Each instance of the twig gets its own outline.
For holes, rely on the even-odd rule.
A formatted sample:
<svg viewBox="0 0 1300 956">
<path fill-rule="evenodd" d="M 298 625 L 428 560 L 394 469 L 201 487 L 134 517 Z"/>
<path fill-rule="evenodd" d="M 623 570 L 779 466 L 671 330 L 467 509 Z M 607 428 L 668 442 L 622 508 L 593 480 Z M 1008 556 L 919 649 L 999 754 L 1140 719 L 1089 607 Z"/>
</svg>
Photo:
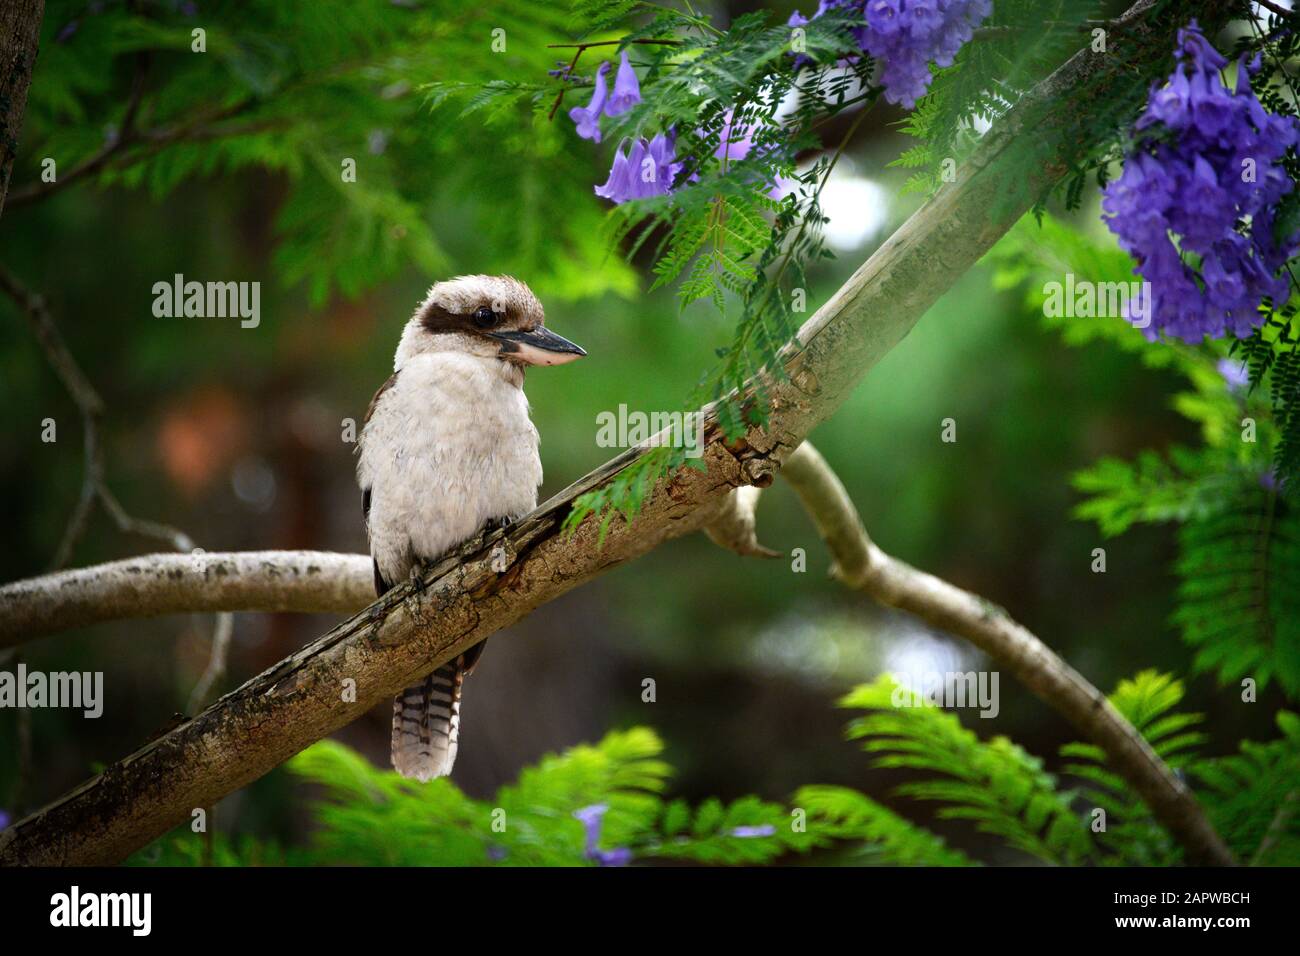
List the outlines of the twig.
<svg viewBox="0 0 1300 956">
<path fill-rule="evenodd" d="M 20 206 L 52 195 L 80 179 L 98 172 L 119 152 L 128 148 L 138 139 L 136 121 L 144 94 L 149 63 L 148 51 L 142 51 L 136 55 L 129 96 L 120 126 L 111 137 L 98 151 L 51 182 L 32 184 L 14 191 L 10 197 L 10 206 Z"/>
<path fill-rule="evenodd" d="M 52 571 L 66 566 L 85 529 L 97 501 L 122 533 L 157 539 L 182 552 L 193 551 L 195 544 L 189 536 L 173 526 L 130 515 L 107 485 L 98 425 L 104 410 L 104 403 L 73 357 L 47 308 L 44 297 L 29 290 L 13 275 L 0 266 L 0 290 L 11 298 L 27 318 L 47 358 L 78 408 L 84 428 L 84 470 L 81 490 L 55 554 Z M 201 699 L 224 672 L 232 619 L 229 614 L 220 614 L 215 621 L 212 657 L 200 683 L 203 693 L 194 695 Z M 134 96 L 127 116 L 133 117 L 139 96 Z"/>
<path fill-rule="evenodd" d="M 571 44 L 547 44 L 548 48 L 561 49 L 575 49 L 575 52 L 564 74 L 566 78 L 572 74 L 582 53 L 588 48 L 618 45 L 628 42 L 646 45 L 680 45 L 680 41 L 667 39 L 634 39 L 630 41 L 624 40 L 599 41 Z M 561 88 L 548 114 L 548 121 L 552 120 L 558 110 L 569 87 L 566 82 Z"/>
<path fill-rule="evenodd" d="M 226 674 L 227 658 L 233 630 L 233 615 L 227 612 L 218 615 L 212 639 L 209 663 L 194 688 L 188 702 L 187 714 L 195 714 L 202 708 L 212 687 Z"/>
<path fill-rule="evenodd" d="M 563 99 L 568 88 L 567 82 L 563 83 L 551 108 L 548 114 L 548 122 L 553 120 L 556 113 L 562 103 Z M 565 72 L 566 79 L 573 72 L 584 48 L 580 46 L 575 52 Z"/>
<path fill-rule="evenodd" d="M 1251 866 L 1261 865 L 1269 853 L 1286 832 L 1290 824 L 1291 819 L 1300 804 L 1300 790 L 1293 789 L 1287 793 L 1280 803 L 1256 851 L 1249 862 Z"/>
<path fill-rule="evenodd" d="M 580 50 L 596 47 L 619 45 L 627 43 L 646 45 L 681 45 L 681 41 L 670 39 L 634 39 L 630 40 L 616 40 L 563 44 L 548 44 L 547 48 L 560 49 L 571 49 L 576 48 Z"/>
</svg>

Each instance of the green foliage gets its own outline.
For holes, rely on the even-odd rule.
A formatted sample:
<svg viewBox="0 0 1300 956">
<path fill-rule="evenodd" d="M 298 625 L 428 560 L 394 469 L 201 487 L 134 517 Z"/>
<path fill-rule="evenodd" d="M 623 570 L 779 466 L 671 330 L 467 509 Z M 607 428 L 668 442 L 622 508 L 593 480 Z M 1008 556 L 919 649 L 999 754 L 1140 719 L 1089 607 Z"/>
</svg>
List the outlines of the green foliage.
<svg viewBox="0 0 1300 956">
<path fill-rule="evenodd" d="M 1251 338 L 1237 343 L 1234 351 L 1249 365 L 1251 389 L 1260 390 L 1267 384 L 1267 392 L 1271 402 L 1271 416 L 1276 425 L 1277 435 L 1273 465 L 1275 481 L 1281 492 L 1292 502 L 1299 500 L 1295 492 L 1300 486 L 1300 348 L 1300 323 L 1297 319 L 1297 306 L 1292 302 L 1277 310 L 1269 310 L 1266 321 Z"/>
<path fill-rule="evenodd" d="M 861 855 L 855 862 L 869 862 L 876 865 L 924 866 L 970 866 L 974 864 L 965 854 L 947 847 L 939 837 L 896 814 L 857 791 L 848 788 L 823 785 L 801 787 L 794 796 L 795 805 L 804 809 L 818 832 L 832 838 L 863 840 Z"/>
<path fill-rule="evenodd" d="M 1106 863 L 1122 865 L 1170 865 L 1178 860 L 1178 850 L 1163 829 L 1154 821 L 1142 800 L 1121 777 L 1108 767 L 1104 751 L 1092 743 L 1072 743 L 1061 748 L 1061 755 L 1071 760 L 1063 770 L 1087 782 L 1086 797 L 1106 812 L 1105 828 L 1094 835 L 1108 855 Z M 1135 726 L 1162 759 L 1176 772 L 1186 768 L 1196 747 L 1205 742 L 1206 736 L 1195 728 L 1201 721 L 1201 715 L 1173 713 L 1185 693 L 1181 682 L 1150 669 L 1121 682 L 1109 699 L 1122 716 Z"/>
<path fill-rule="evenodd" d="M 1202 715 L 1176 711 L 1184 696 L 1183 682 L 1154 671 L 1145 671 L 1123 682 L 1109 698 L 1120 714 L 1136 726 L 1163 761 L 1199 788 L 1198 799 L 1204 804 L 1213 826 L 1241 862 L 1256 865 L 1296 865 L 1300 856 L 1300 718 L 1287 711 L 1278 712 L 1277 723 L 1283 735 L 1266 743 L 1242 742 L 1239 753 L 1222 757 L 1203 757 L 1198 751 L 1208 738 L 1199 728 Z M 1106 811 L 1107 828 L 1096 836 L 1108 855 L 1103 862 L 1120 865 L 1177 865 L 1182 853 L 1151 817 L 1145 805 L 1124 780 L 1107 768 L 1103 753 L 1095 745 L 1078 743 L 1062 747 L 1062 755 L 1072 760 L 1065 770 L 1086 781 L 1085 796 Z"/>
<path fill-rule="evenodd" d="M 312 864 L 299 852 L 286 852 L 273 842 L 264 842 L 246 834 L 234 838 L 222 833 L 199 835 L 187 830 L 175 833 L 162 838 L 126 860 L 129 866 L 191 867 L 200 866 L 231 867 L 278 867 Z"/>
<path fill-rule="evenodd" d="M 1275 719 L 1282 735 L 1279 739 L 1265 743 L 1242 741 L 1238 754 L 1200 761 L 1190 767 L 1190 776 L 1203 786 L 1213 825 L 1243 861 L 1255 865 L 1300 866 L 1300 717 L 1290 711 L 1280 711 Z"/>
<path fill-rule="evenodd" d="M 1204 445 L 1142 451 L 1130 462 L 1109 456 L 1073 475 L 1073 486 L 1085 495 L 1073 514 L 1096 522 L 1105 536 L 1119 535 L 1136 523 L 1178 523 L 1178 605 L 1171 620 L 1195 652 L 1193 666 L 1228 683 L 1250 675 L 1264 687 L 1274 678 L 1292 698 L 1300 692 L 1300 515 L 1285 494 L 1278 494 L 1274 450 L 1284 444 L 1293 425 L 1289 395 L 1300 392 L 1300 364 L 1292 365 L 1288 329 L 1279 318 L 1234 350 L 1213 342 L 1194 349 L 1177 342 L 1149 341 L 1119 318 L 1045 317 L 1071 346 L 1106 340 L 1138 355 L 1148 367 L 1170 368 L 1191 385 L 1173 397 L 1172 408 L 1199 426 Z M 1048 283 L 1072 273 L 1098 283 L 1130 280 L 1131 261 L 1104 235 L 1071 228 L 1045 214 L 1039 226 L 1025 220 L 990 255 L 1001 288 L 1025 287 L 1027 309 L 1042 313 Z M 1223 360 L 1247 362 L 1253 382 L 1272 381 L 1272 400 L 1261 390 L 1231 386 L 1218 367 Z"/>
<path fill-rule="evenodd" d="M 336 292 L 351 298 L 411 267 L 432 280 L 469 257 L 481 271 L 521 274 L 543 295 L 577 297 L 633 290 L 633 272 L 619 261 L 607 261 L 599 210 L 586 183 L 590 167 L 557 129 L 544 123 L 519 125 L 516 104 L 536 99 L 565 16 L 550 5 L 355 3 L 339 0 L 287 5 L 272 0 L 202 4 L 201 17 L 188 17 L 173 4 L 86 4 L 77 0 L 50 0 L 24 130 L 25 167 L 15 172 L 15 183 L 38 181 L 37 157 L 55 157 L 61 177 L 120 137 L 121 143 L 94 180 L 145 191 L 158 201 L 195 179 L 261 171 L 285 186 L 272 262 L 284 283 L 303 286 L 318 307 Z M 438 107 L 457 84 L 429 83 L 431 77 L 461 76 L 467 62 L 482 62 L 486 53 L 493 74 L 464 111 L 469 123 Z M 464 203 L 468 189 L 493 191 L 496 203 Z M 142 88 L 131 128 L 122 129 L 137 81 Z M 207 53 L 190 53 L 194 28 L 205 29 Z M 506 51 L 488 52 L 495 29 L 505 30 Z M 355 161 L 355 181 L 345 180 L 343 163 Z"/>
<path fill-rule="evenodd" d="M 848 726 L 849 738 L 863 740 L 863 749 L 874 754 L 873 767 L 923 771 L 937 776 L 897 786 L 898 795 L 942 802 L 939 817 L 971 820 L 979 830 L 1002 837 L 1008 844 L 1045 861 L 1064 865 L 1082 863 L 1092 850 L 1086 820 L 1070 806 L 1074 794 L 1058 789 L 1055 777 L 1043 771 L 1041 762 L 1001 735 L 985 742 L 963 726 L 955 715 L 914 697 L 887 674 L 871 684 L 861 685 L 840 700 L 840 706 L 867 710 L 867 716 L 855 718 Z"/>
<path fill-rule="evenodd" d="M 1180 554 L 1175 567 L 1179 576 L 1179 606 L 1173 617 L 1187 642 L 1197 650 L 1193 661 L 1197 670 L 1214 670 L 1224 684 L 1252 676 L 1263 688 L 1274 677 L 1290 697 L 1300 696 L 1300 516 L 1280 502 L 1274 490 L 1245 489 L 1205 518 L 1184 523 L 1179 535 Z"/>
<path fill-rule="evenodd" d="M 932 194 L 943 185 L 943 165 L 947 160 L 959 166 L 978 142 L 977 124 L 994 124 L 1038 81 L 1082 46 L 1088 37 L 1075 26 L 1098 15 L 1100 5 L 1092 0 L 1000 0 L 984 25 L 979 40 L 965 45 L 951 68 L 932 68 L 934 79 L 929 91 L 900 125 L 900 130 L 919 141 L 889 165 L 915 170 L 904 187 L 904 193 Z M 1044 114 L 1027 120 L 1040 132 L 1032 149 L 1017 151 L 1006 158 L 1029 173 L 1045 154 L 1068 142 L 1073 147 L 1064 154 L 1074 157 L 1076 173 L 1087 169 L 1110 139 L 1120 117 L 1133 111 L 1135 98 L 1131 91 L 1117 91 L 1104 102 L 1093 101 L 1091 111 L 1076 124 L 1048 123 Z M 1019 181 L 1029 183 L 1028 174 Z"/>
<path fill-rule="evenodd" d="M 585 828 L 574 812 L 597 804 L 607 807 L 600 826 L 599 850 L 629 849 L 633 859 L 691 860 L 711 864 L 759 863 L 828 842 L 829 835 L 797 831 L 786 808 L 751 796 L 728 803 L 710 799 L 693 810 L 683 801 L 666 802 L 662 795 L 671 771 L 661 758 L 663 746 L 652 730 L 637 728 L 611 733 L 596 745 L 575 747 L 560 755 L 548 755 L 487 801 L 471 800 L 445 777 L 423 785 L 375 767 L 346 746 L 331 740 L 318 743 L 288 762 L 289 772 L 321 789 L 312 806 L 317 826 L 310 847 L 287 854 L 249 840 L 216 842 L 215 856 L 200 837 L 189 833 L 171 837 L 137 856 L 135 863 L 166 865 L 285 863 L 301 865 L 577 866 L 595 863 L 587 849 Z M 850 826 L 836 832 L 855 833 Z"/>
<path fill-rule="evenodd" d="M 470 799 L 445 777 L 422 785 L 375 766 L 335 741 L 321 741 L 291 760 L 287 769 L 317 793 L 311 803 L 316 826 L 309 846 L 286 849 L 251 838 L 178 831 L 137 854 L 131 864 L 168 866 L 301 865 L 577 866 L 608 862 L 621 852 L 629 862 L 682 861 L 714 865 L 761 864 L 817 849 L 848 847 L 844 862 L 873 865 L 970 866 L 976 862 L 929 831 L 853 789 L 824 785 L 803 786 L 793 796 L 790 808 L 749 795 L 728 803 L 712 797 L 696 807 L 663 797 L 671 773 L 659 738 L 647 728 L 633 728 L 543 759 L 487 800 Z M 1003 736 L 982 741 L 951 714 L 914 697 L 887 675 L 842 697 L 839 705 L 868 712 L 851 720 L 846 733 L 873 755 L 872 766 L 922 775 L 895 788 L 897 796 L 940 803 L 939 818 L 965 820 L 1039 860 L 1055 864 L 1174 865 L 1182 854 L 1095 744 L 1073 743 L 1062 748 L 1066 772 L 1081 781 L 1082 790 L 1063 790 L 1038 760 Z M 1244 742 L 1238 755 L 1205 759 L 1196 752 L 1206 739 L 1199 715 L 1179 712 L 1184 686 L 1169 675 L 1146 671 L 1120 683 L 1109 700 L 1172 769 L 1202 784 L 1201 800 L 1230 846 L 1246 863 L 1295 865 L 1300 853 L 1300 718 L 1285 711 L 1277 716 L 1282 737 L 1264 744 Z M 594 848 L 578 811 L 603 807 Z M 1105 828 L 1092 834 L 1093 808 L 1105 809 Z"/>
<path fill-rule="evenodd" d="M 862 740 L 876 767 L 909 769 L 937 776 L 897 787 L 898 795 L 942 802 L 938 816 L 973 820 L 977 827 L 1046 862 L 1073 864 L 1095 862 L 1104 865 L 1178 865 L 1182 851 L 1151 815 L 1145 803 L 1109 765 L 1103 750 L 1091 743 L 1071 743 L 1061 748 L 1065 773 L 1080 780 L 1080 790 L 1062 790 L 1037 760 L 1003 737 L 981 742 L 952 715 L 899 692 L 897 683 L 887 675 L 848 694 L 840 704 L 869 711 L 849 724 L 849 736 Z M 1198 752 L 1209 738 L 1200 728 L 1202 715 L 1178 711 L 1184 696 L 1183 682 L 1149 669 L 1121 682 L 1108 699 L 1171 769 L 1202 786 L 1198 795 L 1216 828 L 1242 863 L 1294 865 L 1300 860 L 1300 718 L 1283 710 L 1277 718 L 1282 737 L 1264 744 L 1244 742 L 1238 755 L 1205 758 Z M 795 800 L 823 822 L 847 821 L 859 832 L 873 834 L 873 852 L 885 863 L 963 864 L 931 836 L 852 791 L 819 787 L 802 789 Z M 1094 809 L 1105 810 L 1105 827 L 1093 832 Z"/>
</svg>

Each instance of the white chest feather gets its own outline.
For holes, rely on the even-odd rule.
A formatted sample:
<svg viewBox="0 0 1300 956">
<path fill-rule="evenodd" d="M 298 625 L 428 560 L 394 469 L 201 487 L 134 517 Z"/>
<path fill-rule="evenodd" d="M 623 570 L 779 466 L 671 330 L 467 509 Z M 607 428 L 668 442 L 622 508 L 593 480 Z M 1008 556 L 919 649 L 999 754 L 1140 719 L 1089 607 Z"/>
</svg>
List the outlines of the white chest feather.
<svg viewBox="0 0 1300 956">
<path fill-rule="evenodd" d="M 516 518 L 534 509 L 542 475 L 537 436 L 522 389 L 508 379 L 500 362 L 450 352 L 417 356 L 402 367 L 394 383 L 381 394 L 361 436 L 358 478 L 362 489 L 370 489 L 370 509 L 367 525 L 373 554 L 385 579 L 394 584 L 409 574 L 415 559 L 432 560 L 474 535 L 489 519 Z"/>
</svg>

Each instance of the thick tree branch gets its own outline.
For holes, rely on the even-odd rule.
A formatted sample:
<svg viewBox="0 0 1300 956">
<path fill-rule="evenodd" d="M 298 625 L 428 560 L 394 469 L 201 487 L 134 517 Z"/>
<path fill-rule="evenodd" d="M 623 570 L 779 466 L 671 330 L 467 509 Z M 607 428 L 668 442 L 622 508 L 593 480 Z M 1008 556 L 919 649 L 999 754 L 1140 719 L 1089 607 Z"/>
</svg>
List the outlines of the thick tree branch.
<svg viewBox="0 0 1300 956">
<path fill-rule="evenodd" d="M 354 614 L 374 598 L 373 573 L 369 556 L 307 551 L 267 551 L 226 553 L 154 554 L 22 580 L 0 587 L 0 648 L 16 645 L 35 637 L 112 620 L 197 612 L 250 611 L 280 611 Z"/>
<path fill-rule="evenodd" d="M 769 484 L 782 458 L 840 406 L 856 383 L 1066 170 L 1068 158 L 1052 151 L 1078 148 L 1078 121 L 1095 97 L 1146 82 L 1155 67 L 1167 64 L 1175 23 L 1165 22 L 1154 42 L 1134 51 L 1117 39 L 1103 57 L 1083 50 L 1033 90 L 986 135 L 957 178 L 906 222 L 804 326 L 783 357 L 788 375 L 767 385 L 771 414 L 766 431 L 752 430 L 742 442 L 726 444 L 716 426 L 707 429 L 706 472 L 684 469 L 655 487 L 631 527 L 615 521 L 601 546 L 597 520 L 587 520 L 571 535 L 560 528 L 576 495 L 604 484 L 644 451 L 635 448 L 589 475 L 510 529 L 443 561 L 418 580 L 396 588 L 370 607 L 67 795 L 0 833 L 0 864 L 85 864 L 117 861 L 215 801 L 264 774 L 300 750 L 350 722 L 456 654 L 594 576 L 712 521 L 733 487 Z M 1187 3 L 1184 13 L 1215 21 L 1213 3 Z M 493 572 L 500 549 L 508 552 L 508 571 Z M 1130 15 L 1137 19 L 1152 5 L 1143 0 Z"/>
<path fill-rule="evenodd" d="M 907 611 L 937 628 L 968 640 L 1010 671 L 1018 680 L 1105 751 L 1114 770 L 1128 782 L 1150 808 L 1154 816 L 1185 849 L 1190 859 L 1222 865 L 1233 864 L 1233 856 L 1211 825 L 1191 792 L 1173 773 L 1139 733 L 1111 704 L 1106 696 L 997 605 L 885 554 L 870 538 L 843 484 L 819 453 L 806 441 L 787 458 L 781 472 L 797 493 L 835 561 L 831 574 L 844 585 L 864 592 L 884 605 Z M 748 525 L 753 528 L 752 501 L 736 500 L 735 511 L 750 510 Z"/>
</svg>

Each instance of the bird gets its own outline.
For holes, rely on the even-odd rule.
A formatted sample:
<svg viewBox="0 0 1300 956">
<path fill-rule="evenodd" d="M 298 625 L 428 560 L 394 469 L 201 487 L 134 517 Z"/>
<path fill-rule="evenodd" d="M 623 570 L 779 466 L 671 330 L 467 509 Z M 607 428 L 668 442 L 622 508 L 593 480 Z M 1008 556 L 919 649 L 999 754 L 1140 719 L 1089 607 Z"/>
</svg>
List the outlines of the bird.
<svg viewBox="0 0 1300 956">
<path fill-rule="evenodd" d="M 545 328 L 543 305 L 525 283 L 509 276 L 464 275 L 434 284 L 402 330 L 391 374 L 371 400 L 359 438 L 357 475 L 378 596 L 480 534 L 512 523 L 535 508 L 542 477 L 538 435 L 523 388 L 526 367 L 560 365 L 587 355 L 582 348 Z M 402 776 L 424 782 L 451 773 L 457 752 L 462 686 L 485 648 L 481 641 L 397 696 L 393 705 L 391 752 L 394 768 Z"/>
</svg>

